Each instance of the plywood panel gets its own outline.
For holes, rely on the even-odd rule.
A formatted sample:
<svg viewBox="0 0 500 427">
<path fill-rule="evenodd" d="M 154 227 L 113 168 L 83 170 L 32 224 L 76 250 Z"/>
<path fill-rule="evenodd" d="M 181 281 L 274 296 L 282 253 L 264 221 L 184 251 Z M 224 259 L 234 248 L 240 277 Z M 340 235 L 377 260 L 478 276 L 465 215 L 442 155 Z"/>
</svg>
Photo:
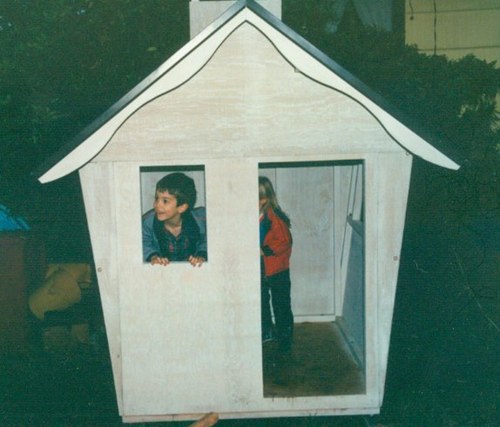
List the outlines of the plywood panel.
<svg viewBox="0 0 500 427">
<path fill-rule="evenodd" d="M 347 222 L 347 218 L 349 214 L 349 196 L 351 192 L 352 174 L 353 165 L 338 165 L 334 171 L 334 238 L 334 269 L 335 299 L 336 303 L 335 312 L 341 316 L 342 312 L 345 288 L 345 279 L 346 275 L 342 268 L 343 253 L 346 251 L 350 243 L 350 236 L 351 230 Z"/>
<path fill-rule="evenodd" d="M 379 154 L 377 163 L 378 175 L 377 185 L 378 189 L 378 268 L 377 272 L 378 290 L 378 318 L 379 326 L 378 339 L 380 383 L 380 395 L 382 400 L 387 364 L 390 336 L 396 289 L 407 202 L 410 181 L 412 157 L 408 156 L 385 155 Z"/>
<path fill-rule="evenodd" d="M 324 321 L 333 320 L 335 315 L 333 266 L 334 262 L 333 207 L 334 200 L 333 193 L 333 164 L 318 166 L 301 167 L 288 165 L 275 168 L 263 168 L 259 170 L 259 174 L 266 176 L 272 181 L 276 191 L 280 205 L 289 216 L 292 222 L 293 248 L 290 268 L 292 283 L 292 304 L 295 322 L 311 321 L 320 319 Z"/>
<path fill-rule="evenodd" d="M 194 268 L 186 263 L 177 263 L 164 267 L 147 265 L 141 262 L 141 242 L 140 229 L 136 226 L 139 215 L 139 191 L 133 192 L 126 183 L 138 168 L 120 164 L 117 174 L 123 183 L 118 191 L 122 196 L 119 203 L 126 211 L 118 222 L 119 235 L 120 293 L 123 353 L 124 408 L 128 415 L 206 412 L 216 407 L 225 410 L 236 407 L 241 409 L 262 394 L 260 341 L 258 233 L 257 190 L 257 167 L 247 167 L 243 162 L 222 161 L 214 163 L 206 162 L 209 262 L 201 268 Z M 248 182 L 252 183 L 252 193 L 242 197 L 248 190 Z"/>
<path fill-rule="evenodd" d="M 343 331 L 360 366 L 364 366 L 365 358 L 365 289 L 364 266 L 365 262 L 364 251 L 364 235 L 354 231 L 351 234 L 347 263 L 346 285 L 344 295 L 342 315 L 342 325 Z"/>
<path fill-rule="evenodd" d="M 364 231 L 365 235 L 364 242 L 364 298 L 365 308 L 364 312 L 365 348 L 365 374 L 367 391 L 378 391 L 372 395 L 379 401 L 379 392 L 380 386 L 379 368 L 380 364 L 378 348 L 379 344 L 378 309 L 378 280 L 377 275 L 379 258 L 378 243 L 380 238 L 379 219 L 379 214 L 386 215 L 378 210 L 378 198 L 379 186 L 378 177 L 379 169 L 377 163 L 377 154 L 367 158 L 363 164 L 364 188 Z"/>
<path fill-rule="evenodd" d="M 340 301 L 337 303 L 340 307 L 338 311 L 339 320 L 346 338 L 360 365 L 364 367 L 365 361 L 365 251 L 364 220 L 362 216 L 364 189 L 363 163 L 340 166 L 336 173 L 336 202 L 335 218 L 337 230 L 336 237 L 336 242 L 339 252 L 339 272 L 336 292 Z"/>
<path fill-rule="evenodd" d="M 335 167 L 334 172 L 334 203 L 335 209 L 334 216 L 335 270 L 336 314 L 343 316 L 344 296 L 347 283 L 347 278 L 353 231 L 348 219 L 360 220 L 363 203 L 364 186 L 363 183 L 363 170 L 362 161 L 355 164 L 340 164 Z"/>
<path fill-rule="evenodd" d="M 120 212 L 116 225 L 117 235 L 122 368 L 123 412 L 126 420 L 157 419 L 172 419 L 173 414 L 199 414 L 214 410 L 225 415 L 250 416 L 257 413 L 261 416 L 279 411 L 290 414 L 340 413 L 347 408 L 356 408 L 361 413 L 369 408 L 376 413 L 377 394 L 373 386 L 364 394 L 336 396 L 302 397 L 291 399 L 266 399 L 263 394 L 260 331 L 260 273 L 259 269 L 257 191 L 258 159 L 206 160 L 209 262 L 201 268 L 194 268 L 182 262 L 163 267 L 143 264 L 141 258 L 140 206 L 139 163 L 114 164 L 116 201 L 116 212 Z"/>
<path fill-rule="evenodd" d="M 333 166 L 318 166 L 314 167 L 288 168 L 277 169 L 277 190 L 284 209 L 287 211 L 292 221 L 292 231 L 294 239 L 291 262 L 292 288 L 292 302 L 296 321 L 304 321 L 314 317 L 327 316 L 333 319 L 334 314 L 333 245 Z"/>
<path fill-rule="evenodd" d="M 97 157 L 97 161 L 136 159 L 155 160 L 159 152 L 168 153 L 168 158 L 193 157 L 204 158 L 258 156 L 265 154 L 272 156 L 308 153 L 312 150 L 319 155 L 329 152 L 400 151 L 399 147 L 391 140 L 375 118 L 361 105 L 338 91 L 315 82 L 295 70 L 276 50 L 264 36 L 250 25 L 244 24 L 227 39 L 204 68 L 185 84 L 147 104 L 128 119 L 113 137 L 103 152 Z"/>
<path fill-rule="evenodd" d="M 123 413 L 122 373 L 121 332 L 119 310 L 120 301 L 119 296 L 119 273 L 117 269 L 117 234 L 116 223 L 118 214 L 115 208 L 114 173 L 112 164 L 95 164 L 91 163 L 79 170 L 92 246 L 93 254 L 106 329 L 116 391 L 119 413 Z"/>
</svg>

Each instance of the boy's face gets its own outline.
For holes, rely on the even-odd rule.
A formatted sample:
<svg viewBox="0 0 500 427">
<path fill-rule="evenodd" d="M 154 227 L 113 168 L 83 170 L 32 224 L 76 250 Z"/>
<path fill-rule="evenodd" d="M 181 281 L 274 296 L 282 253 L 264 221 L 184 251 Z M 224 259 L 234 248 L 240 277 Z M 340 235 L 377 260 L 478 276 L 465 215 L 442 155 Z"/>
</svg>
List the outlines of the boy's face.
<svg viewBox="0 0 500 427">
<path fill-rule="evenodd" d="M 156 216 L 159 221 L 165 221 L 178 220 L 182 213 L 183 213 L 187 210 L 188 206 L 187 204 L 177 205 L 177 198 L 173 195 L 172 195 L 167 191 L 159 191 L 157 190 L 155 194 L 154 208 Z"/>
</svg>

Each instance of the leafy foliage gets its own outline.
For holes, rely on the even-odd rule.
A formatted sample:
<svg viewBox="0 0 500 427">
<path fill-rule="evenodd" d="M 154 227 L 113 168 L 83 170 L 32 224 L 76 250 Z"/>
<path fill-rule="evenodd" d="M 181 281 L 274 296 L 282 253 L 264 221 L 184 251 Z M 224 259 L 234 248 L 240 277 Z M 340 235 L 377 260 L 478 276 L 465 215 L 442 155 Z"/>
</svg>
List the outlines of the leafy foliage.
<svg viewBox="0 0 500 427">
<path fill-rule="evenodd" d="M 178 49 L 188 40 L 188 0 L 169 1 L 159 0 L 140 1 L 128 0 L 55 0 L 48 2 L 36 2 L 25 0 L 9 0 L 0 3 L 0 202 L 26 218 L 35 231 L 43 236 L 47 245 L 49 260 L 88 260 L 90 248 L 81 193 L 77 173 L 49 185 L 40 185 L 31 174 L 32 170 L 102 113 Z"/>
<path fill-rule="evenodd" d="M 415 46 L 404 45 L 398 35 L 364 27 L 357 18 L 352 8 L 346 10 L 346 14 L 337 32 L 329 33 L 327 23 L 329 12 L 328 2 L 317 1 L 315 10 L 297 0 L 289 0 L 288 7 L 284 9 L 284 17 L 295 30 L 311 41 L 326 54 L 384 97 L 393 105 L 417 123 L 430 135 L 437 148 L 449 155 L 461 165 L 460 171 L 448 171 L 418 160 L 414 163 L 413 185 L 420 190 L 412 194 L 408 220 L 415 222 L 430 222 L 441 220 L 450 226 L 472 221 L 482 216 L 498 216 L 500 200 L 498 178 L 500 147 L 500 119 L 497 107 L 497 96 L 500 90 L 500 72 L 495 63 L 488 63 L 471 55 L 458 60 L 448 60 L 445 56 L 420 54 Z"/>
<path fill-rule="evenodd" d="M 128 0 L 56 0 L 49 2 L 34 2 L 22 0 L 2 2 L 0 9 L 0 104 L 0 125 L 5 131 L 1 134 L 2 159 L 1 167 L 3 179 L 27 173 L 42 159 L 49 155 L 107 108 L 185 43 L 188 37 L 187 16 L 187 1 L 169 2 L 158 0 L 143 2 Z"/>
</svg>

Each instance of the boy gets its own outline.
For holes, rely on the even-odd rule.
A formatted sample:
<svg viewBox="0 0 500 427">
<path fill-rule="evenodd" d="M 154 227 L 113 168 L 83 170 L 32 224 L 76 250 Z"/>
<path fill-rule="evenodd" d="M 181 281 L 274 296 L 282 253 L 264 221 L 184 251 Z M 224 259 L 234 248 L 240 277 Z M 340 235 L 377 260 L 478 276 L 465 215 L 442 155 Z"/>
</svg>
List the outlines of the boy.
<svg viewBox="0 0 500 427">
<path fill-rule="evenodd" d="M 204 208 L 192 209 L 196 201 L 196 191 L 193 179 L 182 173 L 172 173 L 159 180 L 156 186 L 153 209 L 144 214 L 142 220 L 143 252 L 143 258 L 145 262 L 166 266 L 173 261 L 187 261 L 194 266 L 201 266 L 207 259 L 206 228 L 206 217 Z"/>
</svg>

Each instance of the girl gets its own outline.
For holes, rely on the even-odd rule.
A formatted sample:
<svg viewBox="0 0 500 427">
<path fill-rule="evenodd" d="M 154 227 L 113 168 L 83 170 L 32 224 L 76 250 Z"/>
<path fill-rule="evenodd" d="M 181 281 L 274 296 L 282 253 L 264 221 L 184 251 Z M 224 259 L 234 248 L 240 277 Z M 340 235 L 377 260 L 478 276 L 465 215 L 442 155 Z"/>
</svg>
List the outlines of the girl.
<svg viewBox="0 0 500 427">
<path fill-rule="evenodd" d="M 268 178 L 261 176 L 259 180 L 260 237 L 261 257 L 261 302 L 262 324 L 262 336 L 263 342 L 277 338 L 280 351 L 287 351 L 291 349 L 293 333 L 293 318 L 290 293 L 291 288 L 289 264 L 292 248 L 292 238 L 290 230 L 290 220 L 280 207 L 272 183 Z M 270 298 L 274 315 L 276 337 L 273 336 L 273 326 L 270 303 Z"/>
</svg>

